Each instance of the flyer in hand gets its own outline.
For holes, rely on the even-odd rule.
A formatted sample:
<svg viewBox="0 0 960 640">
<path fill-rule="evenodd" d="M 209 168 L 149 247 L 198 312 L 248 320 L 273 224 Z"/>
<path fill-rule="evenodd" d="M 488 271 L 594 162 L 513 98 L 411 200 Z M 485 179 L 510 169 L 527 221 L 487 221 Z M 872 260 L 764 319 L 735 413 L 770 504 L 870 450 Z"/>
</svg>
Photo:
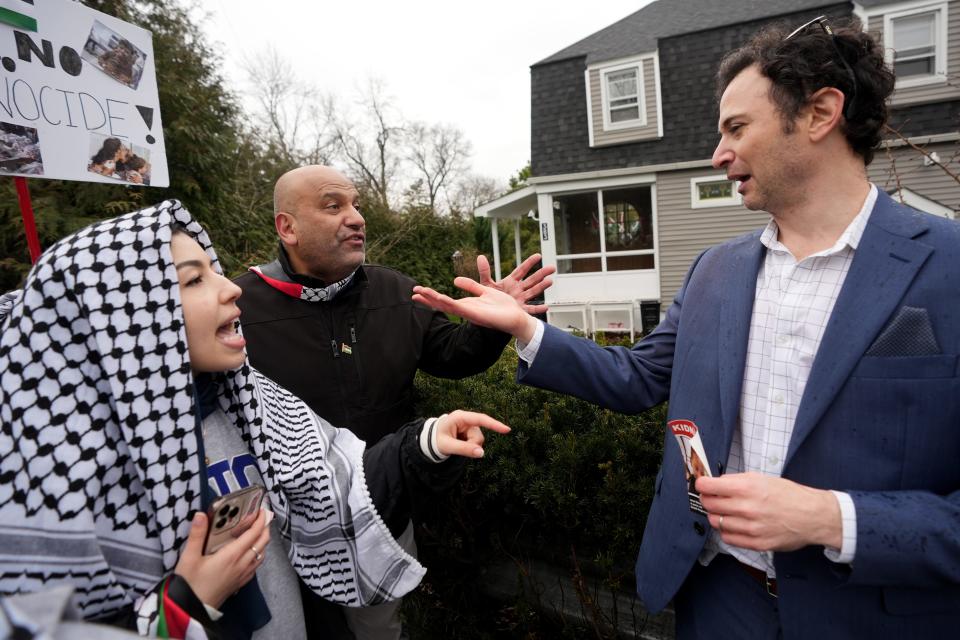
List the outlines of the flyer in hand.
<svg viewBox="0 0 960 640">
<path fill-rule="evenodd" d="M 702 476 L 712 476 L 709 464 L 698 429 L 695 423 L 689 420 L 673 420 L 668 422 L 668 426 L 675 437 L 680 448 L 685 467 L 685 476 L 688 487 L 689 505 L 693 512 L 706 515 L 699 493 L 696 489 L 696 479 Z"/>
</svg>

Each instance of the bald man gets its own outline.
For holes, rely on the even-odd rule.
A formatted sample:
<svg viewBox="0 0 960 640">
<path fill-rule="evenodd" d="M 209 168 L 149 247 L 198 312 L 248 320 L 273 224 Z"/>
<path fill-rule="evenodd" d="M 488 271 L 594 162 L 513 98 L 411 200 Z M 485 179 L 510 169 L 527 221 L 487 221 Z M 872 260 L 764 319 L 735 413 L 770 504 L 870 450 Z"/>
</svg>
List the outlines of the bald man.
<svg viewBox="0 0 960 640">
<path fill-rule="evenodd" d="M 235 280 L 244 292 L 238 302 L 251 365 L 303 399 L 312 409 L 338 427 L 350 429 L 370 446 L 414 418 L 413 381 L 418 368 L 434 376 L 458 379 L 484 371 L 497 361 L 510 335 L 466 323 L 452 323 L 444 314 L 411 302 L 414 280 L 385 266 L 364 265 L 366 230 L 355 185 L 339 171 L 325 166 L 305 166 L 286 173 L 276 183 L 274 195 L 275 227 L 280 240 L 277 261 L 256 267 Z M 514 296 L 529 313 L 541 313 L 546 307 L 527 304 L 549 286 L 552 266 L 525 276 L 540 257 L 534 254 L 502 281 L 491 282 L 486 258 L 477 259 L 482 280 Z M 344 610 L 351 630 L 358 639 L 396 639 L 402 632 L 394 604 L 362 610 Z M 311 618 L 311 613 L 324 609 L 324 604 L 302 588 L 310 637 L 333 638 L 330 612 Z M 411 526 L 399 540 L 408 551 L 415 552 Z"/>
</svg>

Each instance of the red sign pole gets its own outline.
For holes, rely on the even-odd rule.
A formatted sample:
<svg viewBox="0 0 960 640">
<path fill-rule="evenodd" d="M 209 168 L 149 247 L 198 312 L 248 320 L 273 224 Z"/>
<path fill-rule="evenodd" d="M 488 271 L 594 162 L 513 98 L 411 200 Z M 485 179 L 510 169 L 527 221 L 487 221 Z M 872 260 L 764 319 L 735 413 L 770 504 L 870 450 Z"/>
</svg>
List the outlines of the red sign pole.
<svg viewBox="0 0 960 640">
<path fill-rule="evenodd" d="M 31 262 L 35 264 L 41 253 L 41 249 L 37 233 L 28 186 L 25 177 L 14 177 L 26 236 L 31 258 Z"/>
</svg>

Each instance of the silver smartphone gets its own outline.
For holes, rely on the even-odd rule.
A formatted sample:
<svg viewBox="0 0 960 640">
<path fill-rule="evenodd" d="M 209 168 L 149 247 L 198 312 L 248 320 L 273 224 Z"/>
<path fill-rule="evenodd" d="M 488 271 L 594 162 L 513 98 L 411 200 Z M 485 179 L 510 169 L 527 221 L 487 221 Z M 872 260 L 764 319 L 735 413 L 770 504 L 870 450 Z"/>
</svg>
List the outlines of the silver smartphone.
<svg viewBox="0 0 960 640">
<path fill-rule="evenodd" d="M 257 484 L 232 492 L 213 501 L 207 511 L 208 521 L 208 528 L 203 551 L 205 555 L 212 554 L 248 530 L 259 515 L 261 503 L 265 494 L 264 486 Z"/>
</svg>

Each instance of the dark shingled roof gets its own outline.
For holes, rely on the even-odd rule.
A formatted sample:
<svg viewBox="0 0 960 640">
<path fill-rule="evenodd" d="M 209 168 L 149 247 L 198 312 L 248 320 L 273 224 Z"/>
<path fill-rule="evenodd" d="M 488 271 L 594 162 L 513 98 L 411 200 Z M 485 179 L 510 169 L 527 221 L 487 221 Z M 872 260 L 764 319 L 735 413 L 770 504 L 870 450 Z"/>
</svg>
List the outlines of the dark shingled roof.
<svg viewBox="0 0 960 640">
<path fill-rule="evenodd" d="M 815 8 L 837 4 L 836 0 L 733 0 L 725 3 L 705 0 L 656 0 L 633 14 L 534 64 L 535 66 L 586 55 L 588 64 L 625 57 L 656 50 L 658 39 Z M 859 4 L 867 8 L 892 2 L 897 0 L 860 0 Z"/>
</svg>

